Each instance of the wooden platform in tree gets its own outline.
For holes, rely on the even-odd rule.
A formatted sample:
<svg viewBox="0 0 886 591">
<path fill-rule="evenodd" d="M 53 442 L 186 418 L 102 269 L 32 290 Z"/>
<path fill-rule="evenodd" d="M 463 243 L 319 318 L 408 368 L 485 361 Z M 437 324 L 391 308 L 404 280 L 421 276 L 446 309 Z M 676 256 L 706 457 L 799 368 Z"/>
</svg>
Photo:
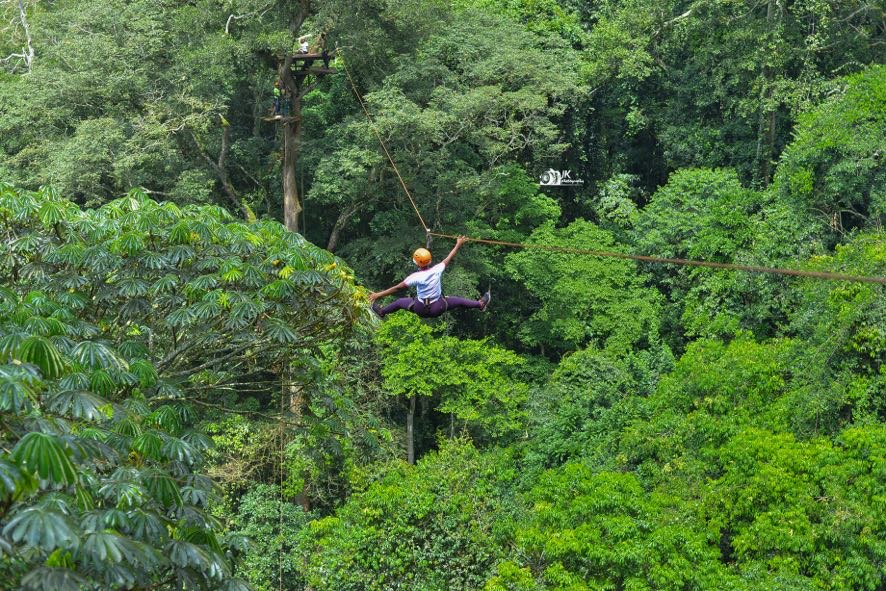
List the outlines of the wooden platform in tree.
<svg viewBox="0 0 886 591">
<path fill-rule="evenodd" d="M 294 60 L 307 60 L 322 59 L 325 57 L 335 57 L 337 50 L 333 48 L 332 50 L 324 52 L 294 53 L 292 56 Z"/>
<path fill-rule="evenodd" d="M 334 68 L 321 68 L 314 68 L 302 69 L 293 71 L 293 75 L 305 76 L 313 74 L 314 75 L 325 75 L 336 74 L 337 70 Z"/>
<path fill-rule="evenodd" d="M 324 59 L 324 53 L 297 53 L 292 55 L 294 61 Z M 327 53 L 326 56 L 331 57 L 333 53 Z"/>
<path fill-rule="evenodd" d="M 269 116 L 265 117 L 261 117 L 263 121 L 274 122 L 291 122 L 296 120 L 298 118 L 291 116 Z"/>
</svg>

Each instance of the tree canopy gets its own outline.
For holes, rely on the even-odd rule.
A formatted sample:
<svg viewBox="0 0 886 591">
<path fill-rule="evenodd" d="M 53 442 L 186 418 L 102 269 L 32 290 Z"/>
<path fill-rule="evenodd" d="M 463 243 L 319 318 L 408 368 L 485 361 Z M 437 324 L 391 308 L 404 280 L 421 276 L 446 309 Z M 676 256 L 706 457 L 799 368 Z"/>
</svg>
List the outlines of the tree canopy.
<svg viewBox="0 0 886 591">
<path fill-rule="evenodd" d="M 645 262 L 638 255 L 886 278 L 886 25 L 878 4 L 837 0 L 644 2 L 636 0 L 329 0 L 72 1 L 0 0 L 0 588 L 27 591 L 615 590 L 652 591 L 758 590 L 883 591 L 886 587 L 886 289 L 880 282 L 839 281 Z M 443 274 L 443 294 L 475 298 L 491 287 L 491 305 L 424 320 L 403 310 L 379 320 L 368 301 L 415 270 L 409 254 L 424 245 L 441 261 L 458 234 L 471 236 Z M 569 173 L 570 185 L 543 183 L 545 173 Z M 606 251 L 635 258 L 595 257 L 587 251 Z"/>
</svg>

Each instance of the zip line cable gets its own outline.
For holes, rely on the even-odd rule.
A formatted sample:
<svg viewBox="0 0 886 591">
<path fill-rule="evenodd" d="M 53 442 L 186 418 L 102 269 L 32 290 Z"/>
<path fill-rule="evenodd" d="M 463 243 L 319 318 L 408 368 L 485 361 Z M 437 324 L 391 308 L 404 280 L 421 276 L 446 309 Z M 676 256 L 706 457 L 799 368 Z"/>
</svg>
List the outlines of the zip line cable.
<svg viewBox="0 0 886 591">
<path fill-rule="evenodd" d="M 615 252 L 536 244 L 509 242 L 471 237 L 467 237 L 467 241 L 515 248 L 534 249 L 592 256 L 626 259 L 657 264 L 669 264 L 710 268 L 757 273 L 804 277 L 835 281 L 845 281 L 886 284 L 886 277 L 848 275 L 837 273 L 726 263 L 698 260 L 637 255 Z M 432 232 L 426 223 L 399 170 L 390 153 L 384 140 L 376 128 L 374 121 L 365 104 L 355 84 L 345 60 L 342 62 L 353 92 L 382 148 L 397 176 L 403 189 L 428 237 L 434 236 L 442 238 L 457 239 L 454 235 Z"/>
<path fill-rule="evenodd" d="M 342 59 L 342 63 L 353 92 L 357 99 L 366 117 L 370 124 L 370 128 L 376 136 L 393 169 L 396 174 L 405 193 L 413 207 L 422 226 L 427 233 L 430 233 L 430 229 L 425 222 L 405 182 L 384 141 L 377 129 L 374 121 L 366 106 L 364 101 L 358 90 L 349 70 L 346 60 Z M 339 49 L 336 54 L 340 53 Z"/>
<path fill-rule="evenodd" d="M 848 281 L 886 284 L 886 277 L 862 276 L 825 272 L 725 263 L 677 258 L 669 258 L 576 248 L 551 245 L 508 242 L 496 240 L 467 237 L 467 241 L 518 248 L 543 250 L 557 252 L 633 260 L 659 264 L 670 264 L 711 268 L 758 273 L 778 274 L 838 281 Z M 458 237 L 451 235 L 431 232 L 431 236 L 453 239 Z"/>
</svg>

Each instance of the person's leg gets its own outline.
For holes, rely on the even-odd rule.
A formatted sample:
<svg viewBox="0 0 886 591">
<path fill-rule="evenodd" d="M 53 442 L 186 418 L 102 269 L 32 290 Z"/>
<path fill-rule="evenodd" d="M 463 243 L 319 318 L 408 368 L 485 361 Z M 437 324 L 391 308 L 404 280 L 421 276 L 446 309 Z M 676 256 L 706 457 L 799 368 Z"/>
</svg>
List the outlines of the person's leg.
<svg viewBox="0 0 886 591">
<path fill-rule="evenodd" d="M 400 310 L 408 310 L 414 303 L 414 298 L 399 298 L 392 303 L 380 309 L 379 314 L 382 318 L 383 317 L 390 313 Z"/>
<path fill-rule="evenodd" d="M 482 301 L 469 299 L 456 296 L 446 296 L 445 298 L 449 311 L 457 309 L 480 309 L 484 308 L 484 304 Z"/>
</svg>

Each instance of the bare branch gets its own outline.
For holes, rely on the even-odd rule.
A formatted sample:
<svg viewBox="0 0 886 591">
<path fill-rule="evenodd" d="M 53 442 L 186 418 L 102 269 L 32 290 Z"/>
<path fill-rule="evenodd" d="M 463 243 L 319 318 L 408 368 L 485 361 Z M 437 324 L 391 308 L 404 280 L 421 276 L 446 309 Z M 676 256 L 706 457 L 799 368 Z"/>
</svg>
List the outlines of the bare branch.
<svg viewBox="0 0 886 591">
<path fill-rule="evenodd" d="M 271 3 L 262 8 L 258 9 L 254 11 L 242 14 L 230 14 L 226 22 L 225 29 L 225 34 L 230 35 L 230 27 L 233 21 L 246 19 L 254 17 L 259 17 L 263 16 L 273 8 L 274 4 L 272 1 Z"/>
<path fill-rule="evenodd" d="M 29 73 L 31 72 L 32 64 L 34 60 L 35 54 L 32 42 L 32 39 L 23 0 L 18 0 L 19 14 L 19 18 L 25 35 L 27 48 L 24 56 L 24 60 Z"/>
<path fill-rule="evenodd" d="M 25 46 L 20 53 L 13 53 L 4 58 L 0 58 L 0 63 L 9 64 L 12 60 L 16 60 L 12 68 L 13 73 L 23 61 L 30 74 L 35 56 L 31 33 L 27 17 L 24 0 L 17 0 L 18 15 L 10 21 L 10 25 L 15 33 L 20 25 L 25 37 Z"/>
</svg>

